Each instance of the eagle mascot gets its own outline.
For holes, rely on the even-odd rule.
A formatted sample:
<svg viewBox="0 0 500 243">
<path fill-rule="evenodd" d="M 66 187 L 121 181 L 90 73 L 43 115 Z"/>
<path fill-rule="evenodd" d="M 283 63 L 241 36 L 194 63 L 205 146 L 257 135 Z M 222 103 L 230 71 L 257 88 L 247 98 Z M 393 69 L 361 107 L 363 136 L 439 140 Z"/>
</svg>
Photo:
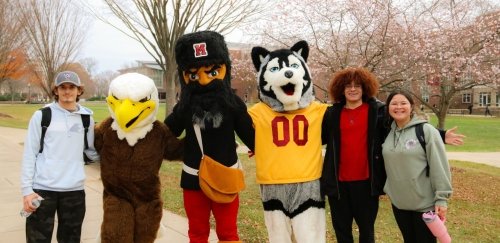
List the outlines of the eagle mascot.
<svg viewBox="0 0 500 243">
<path fill-rule="evenodd" d="M 183 141 L 178 140 L 171 132 L 166 125 L 156 120 L 156 116 L 159 105 L 158 91 L 153 80 L 141 74 L 135 73 L 129 73 L 118 76 L 110 83 L 108 96 L 106 100 L 111 116 L 102 121 L 96 128 L 95 135 L 95 146 L 101 157 L 101 176 L 104 188 L 103 197 L 103 207 L 104 213 L 101 228 L 101 242 L 119 243 L 138 242 L 142 243 L 154 242 L 159 228 L 163 210 L 160 188 L 159 170 L 163 159 L 174 160 L 181 160 L 183 155 Z"/>
<path fill-rule="evenodd" d="M 184 162 L 180 185 L 183 189 L 184 206 L 189 223 L 188 235 L 191 243 L 208 242 L 210 226 L 210 213 L 214 215 L 216 226 L 216 232 L 219 242 L 240 242 L 237 230 L 237 217 L 239 205 L 239 197 L 237 196 L 229 203 L 216 202 L 210 198 L 201 190 L 198 174 L 200 167 L 200 161 L 203 155 L 207 155 L 226 167 L 238 167 L 239 162 L 236 150 L 235 132 L 249 148 L 253 148 L 254 133 L 250 117 L 245 104 L 232 90 L 230 86 L 231 76 L 231 65 L 228 49 L 222 35 L 212 31 L 201 31 L 181 36 L 176 43 L 175 54 L 181 87 L 180 99 L 169 116 L 164 121 L 175 135 L 179 136 L 185 131 L 185 145 Z M 198 141 L 195 132 L 194 125 L 200 128 L 200 141 Z"/>
<path fill-rule="evenodd" d="M 282 49 L 270 51 L 262 47 L 254 47 L 251 54 L 253 63 L 258 73 L 257 78 L 260 102 L 252 106 L 249 110 L 255 129 L 255 154 L 257 181 L 261 188 L 261 197 L 263 202 L 265 221 L 270 243 L 292 242 L 305 243 L 321 243 L 326 241 L 325 214 L 325 202 L 320 193 L 320 181 L 322 166 L 322 143 L 321 136 L 322 122 L 327 106 L 314 101 L 313 85 L 310 72 L 306 62 L 310 50 L 306 41 L 300 41 L 288 49 Z"/>
</svg>

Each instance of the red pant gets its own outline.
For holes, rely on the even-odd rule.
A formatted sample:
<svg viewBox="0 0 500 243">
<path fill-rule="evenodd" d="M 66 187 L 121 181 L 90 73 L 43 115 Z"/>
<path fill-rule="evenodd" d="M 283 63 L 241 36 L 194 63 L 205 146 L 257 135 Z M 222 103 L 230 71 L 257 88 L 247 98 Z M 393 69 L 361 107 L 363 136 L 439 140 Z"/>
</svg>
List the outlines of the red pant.
<svg viewBox="0 0 500 243">
<path fill-rule="evenodd" d="M 211 210 L 216 222 L 216 232 L 219 241 L 239 241 L 237 230 L 237 219 L 239 204 L 239 197 L 238 195 L 232 203 L 218 203 L 214 202 L 207 197 L 205 195 L 202 190 L 183 190 L 184 201 L 184 205 L 188 219 L 189 225 L 188 235 L 190 239 L 190 243 L 207 243 L 210 230 L 209 220 Z"/>
</svg>

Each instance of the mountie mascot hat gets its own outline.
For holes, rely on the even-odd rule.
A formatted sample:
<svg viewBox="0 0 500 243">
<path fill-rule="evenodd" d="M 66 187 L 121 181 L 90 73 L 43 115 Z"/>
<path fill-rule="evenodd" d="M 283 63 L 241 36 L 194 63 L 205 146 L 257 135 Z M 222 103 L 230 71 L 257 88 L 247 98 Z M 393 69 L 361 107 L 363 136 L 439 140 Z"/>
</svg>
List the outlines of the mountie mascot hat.
<svg viewBox="0 0 500 243">
<path fill-rule="evenodd" d="M 224 81 L 226 84 L 230 86 L 230 76 L 231 62 L 229 56 L 229 52 L 223 36 L 217 32 L 211 31 L 202 31 L 183 35 L 177 40 L 175 48 L 175 56 L 179 71 L 182 88 L 185 84 L 182 77 L 182 70 L 186 70 L 190 68 L 197 68 L 203 66 L 207 66 L 215 64 L 226 64 L 226 75 Z"/>
</svg>

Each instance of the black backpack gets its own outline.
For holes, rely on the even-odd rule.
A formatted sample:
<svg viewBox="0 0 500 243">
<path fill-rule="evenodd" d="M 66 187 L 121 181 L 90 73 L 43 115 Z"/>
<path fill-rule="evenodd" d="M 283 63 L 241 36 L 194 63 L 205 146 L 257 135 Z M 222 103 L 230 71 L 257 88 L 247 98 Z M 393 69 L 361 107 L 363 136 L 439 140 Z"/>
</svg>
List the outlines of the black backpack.
<svg viewBox="0 0 500 243">
<path fill-rule="evenodd" d="M 425 135 L 423 129 L 423 124 L 425 123 L 420 123 L 416 125 L 415 126 L 415 130 L 416 136 L 421 146 L 425 153 L 426 153 L 426 148 Z M 426 175 L 428 178 L 430 173 L 430 169 L 427 158 L 426 161 L 427 164 L 426 169 Z"/>
<path fill-rule="evenodd" d="M 40 139 L 40 146 L 39 153 L 42 153 L 43 149 L 43 143 L 46 131 L 50 124 L 51 120 L 51 115 L 52 115 L 50 107 L 45 107 L 41 109 L 40 109 L 42 113 L 42 118 L 41 123 L 42 131 Z M 82 123 L 84 128 L 84 149 L 88 149 L 88 147 L 87 134 L 90 123 L 90 115 L 87 115 L 81 114 Z M 86 156 L 85 152 L 83 155 L 85 163 L 92 161 Z"/>
<path fill-rule="evenodd" d="M 426 153 L 426 148 L 425 135 L 423 129 L 423 124 L 425 123 L 420 123 L 415 126 L 415 132 L 418 140 L 425 153 Z M 429 163 L 428 162 L 427 157 L 426 159 L 426 164 L 427 162 L 426 171 L 426 176 L 429 177 L 430 171 Z"/>
</svg>

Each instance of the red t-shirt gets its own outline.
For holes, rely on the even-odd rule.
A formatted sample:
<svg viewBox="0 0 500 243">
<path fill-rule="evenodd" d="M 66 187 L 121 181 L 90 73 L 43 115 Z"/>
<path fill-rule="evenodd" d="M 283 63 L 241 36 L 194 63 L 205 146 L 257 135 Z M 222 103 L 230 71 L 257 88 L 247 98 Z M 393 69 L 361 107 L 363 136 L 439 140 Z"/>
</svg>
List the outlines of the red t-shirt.
<svg viewBox="0 0 500 243">
<path fill-rule="evenodd" d="M 367 103 L 363 103 L 362 105 L 354 109 L 343 108 L 340 117 L 340 150 L 339 181 L 354 181 L 365 180 L 369 178 L 369 170 L 367 150 L 368 122 L 368 109 L 369 107 Z"/>
</svg>

